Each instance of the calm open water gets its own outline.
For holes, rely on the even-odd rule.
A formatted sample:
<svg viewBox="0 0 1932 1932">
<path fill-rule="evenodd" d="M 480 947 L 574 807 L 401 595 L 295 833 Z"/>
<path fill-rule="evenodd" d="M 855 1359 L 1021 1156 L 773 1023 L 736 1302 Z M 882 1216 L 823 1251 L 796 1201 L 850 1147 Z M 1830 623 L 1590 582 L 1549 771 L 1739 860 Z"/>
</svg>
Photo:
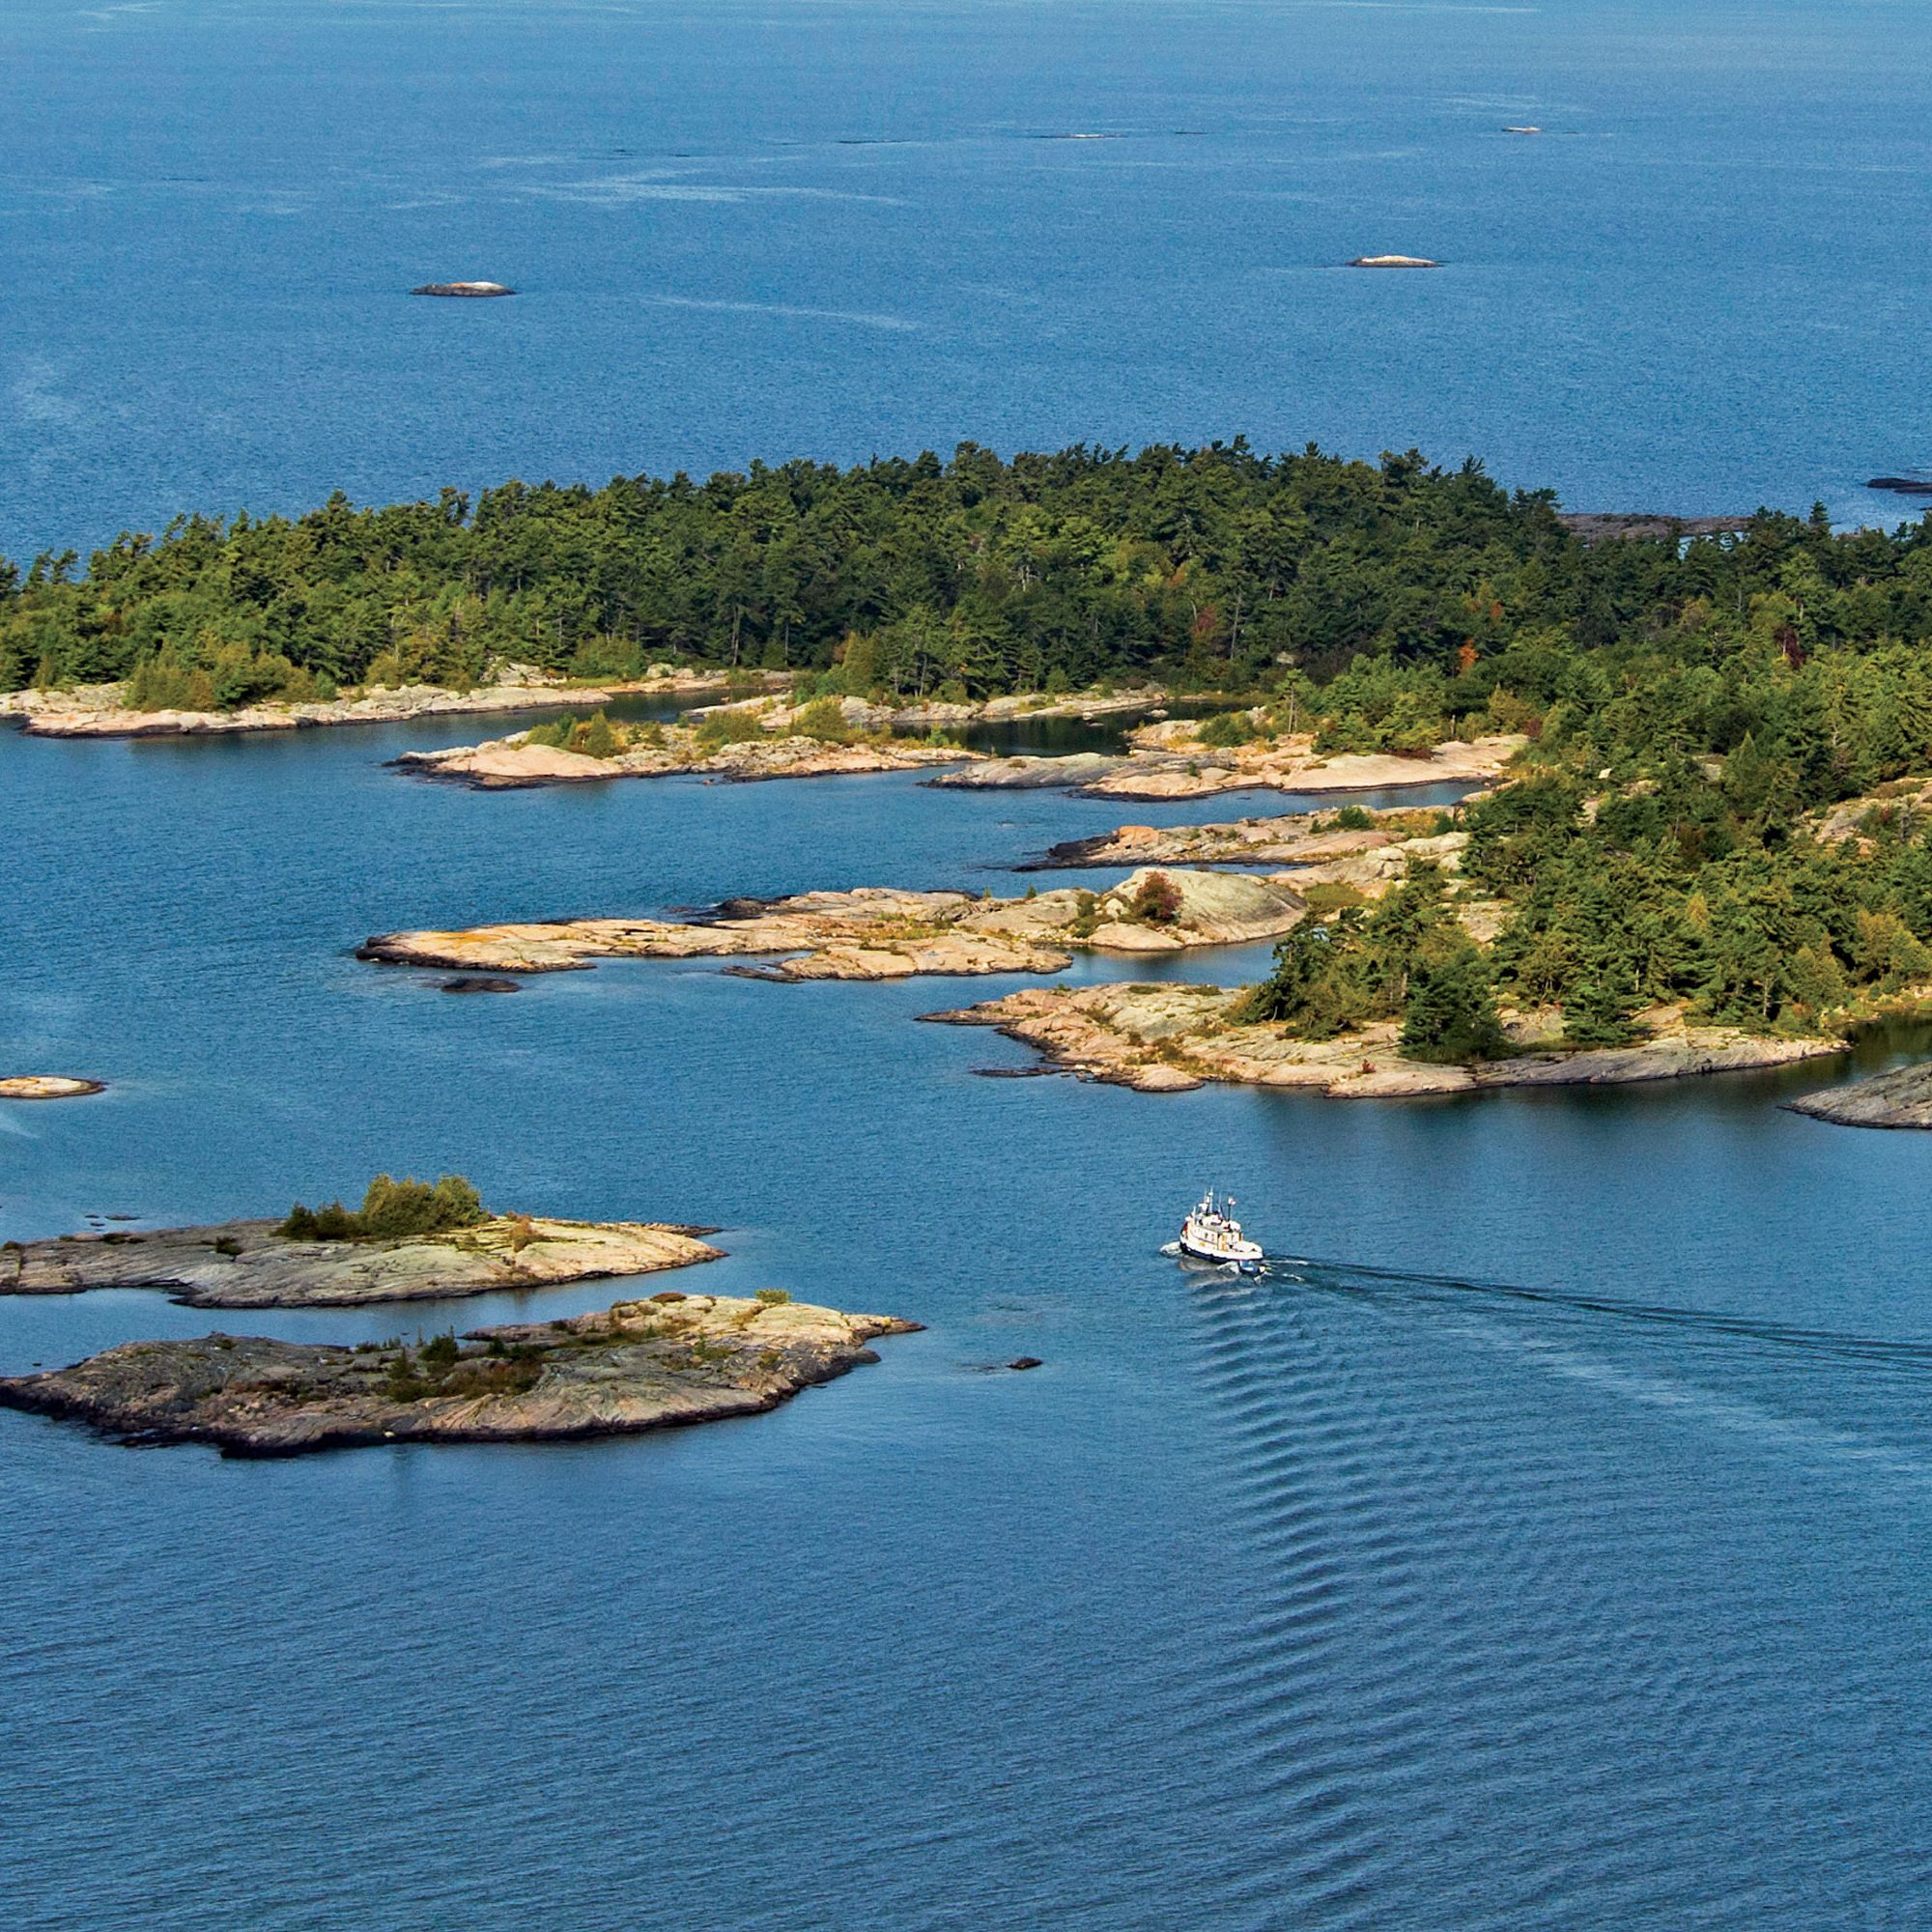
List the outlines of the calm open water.
<svg viewBox="0 0 1932 1932">
<path fill-rule="evenodd" d="M 797 455 L 848 462 L 972 439 L 1004 450 L 1248 435 L 1261 447 L 1478 454 L 1511 486 L 1554 486 L 1573 508 L 1741 511 L 1762 502 L 1893 521 L 1905 508 L 1859 487 L 1870 475 L 1932 463 L 1932 405 L 1922 374 L 1923 241 L 1932 213 L 1932 12 L 1917 0 L 7 0 L 0 26 L 0 553 L 93 543 L 185 510 L 301 509 L 341 487 L 364 501 L 526 478 L 708 470 Z M 412 300 L 417 282 L 477 276 L 520 287 L 509 302 Z M 1338 265 L 1378 251 L 1442 258 L 1442 273 L 1373 275 Z"/>
<path fill-rule="evenodd" d="M 1054 795 L 947 795 L 895 777 L 724 787 L 679 781 L 490 796 L 408 781 L 381 760 L 475 728 L 461 722 L 243 741 L 85 746 L 0 736 L 0 821 L 12 828 L 0 1063 L 102 1074 L 100 1099 L 0 1110 L 0 1233 L 38 1236 L 116 1212 L 164 1224 L 354 1190 L 374 1168 L 467 1171 L 497 1203 L 720 1222 L 730 1256 L 703 1283 L 907 1313 L 930 1324 L 857 1375 L 754 1422 L 582 1446 L 369 1451 L 277 1465 L 122 1449 L 39 1419 L 0 1414 L 0 1886 L 20 1927 L 1220 1927 L 1921 1926 L 1932 1910 L 1932 1766 L 1925 1761 L 1932 1391 L 1922 1137 L 1834 1130 L 1775 1104 L 1837 1068 L 1641 1092 L 1381 1106 L 1211 1090 L 1176 1097 L 972 1074 L 1026 1050 L 914 1017 L 1008 981 L 782 987 L 725 978 L 708 963 L 609 966 L 468 1001 L 348 956 L 371 929 L 503 915 L 641 910 L 815 883 L 1019 884 L 1000 867 L 1123 813 Z M 64 1361 L 125 1338 L 228 1326 L 339 1339 L 602 1305 L 596 1287 L 393 1313 L 211 1317 L 140 1293 L 0 1302 L 0 1368 Z M 1282 1262 L 1257 1285 L 1185 1276 L 1155 1250 L 1208 1179 L 1233 1188 Z M 1260 949 L 1187 960 L 1200 978 L 1256 970 Z M 1028 1376 L 978 1372 L 1023 1351 L 1047 1360 Z"/>
<path fill-rule="evenodd" d="M 392 1169 L 468 1171 L 498 1204 L 720 1222 L 731 1256 L 703 1278 L 922 1319 L 874 1367 L 751 1423 L 573 1447 L 374 1451 L 277 1465 L 124 1450 L 34 1419 L 0 1414 L 0 1899 L 21 1928 L 1911 1928 L 1932 1922 L 1926 1138 L 1829 1129 L 1776 1105 L 1841 1068 L 1646 1091 L 1376 1107 L 1218 1090 L 1173 1097 L 972 1075 L 1025 1050 L 913 1018 L 1005 983 L 774 987 L 694 965 L 610 966 L 469 1001 L 348 957 L 368 931 L 500 915 L 638 911 L 825 884 L 1017 885 L 1001 867 L 1122 818 L 1225 817 L 1255 800 L 1166 809 L 929 791 L 898 779 L 479 795 L 406 782 L 381 761 L 511 720 L 246 741 L 71 746 L 0 735 L 0 1066 L 99 1073 L 102 1098 L 0 1112 L 0 1237 L 262 1211 Z M 1470 450 L 1581 507 L 1889 509 L 1858 480 L 1932 458 L 1918 321 L 1932 171 L 1927 13 L 1917 5 L 1362 6 L 395 5 L 393 0 L 16 0 L 0 14 L 0 549 L 18 554 L 206 509 L 782 457 L 1248 433 L 1260 443 Z M 222 1320 L 136 1294 L 0 1302 L 0 1369 Z M 1280 1261 L 1257 1286 L 1184 1278 L 1154 1250 L 1207 1180 L 1232 1187 Z M 225 1317 L 272 1333 L 341 1338 L 599 1306 L 597 1288 L 387 1314 Z M 412 303 L 410 283 L 475 273 L 519 284 L 513 303 Z M 1351 276 L 1336 261 L 1386 248 L 1448 258 L 1435 276 Z M 1254 951 L 1191 958 L 1188 977 L 1252 975 Z"/>
</svg>

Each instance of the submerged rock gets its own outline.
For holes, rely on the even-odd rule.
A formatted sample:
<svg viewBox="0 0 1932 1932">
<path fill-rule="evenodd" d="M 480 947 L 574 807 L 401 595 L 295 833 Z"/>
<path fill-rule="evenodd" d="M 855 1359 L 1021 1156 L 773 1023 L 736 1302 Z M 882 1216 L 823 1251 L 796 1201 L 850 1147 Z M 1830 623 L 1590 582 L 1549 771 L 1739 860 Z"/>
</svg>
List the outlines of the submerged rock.
<svg viewBox="0 0 1932 1932">
<path fill-rule="evenodd" d="M 646 1431 L 770 1410 L 807 1387 L 879 1359 L 865 1344 L 881 1335 L 917 1331 L 919 1324 L 890 1317 L 845 1314 L 767 1293 L 754 1299 L 698 1296 L 619 1302 L 604 1312 L 543 1323 L 488 1327 L 414 1349 L 365 1344 L 359 1349 L 215 1334 L 190 1340 L 129 1343 L 57 1371 L 0 1379 L 0 1406 L 81 1421 L 128 1441 L 156 1444 L 206 1442 L 231 1455 L 284 1456 L 389 1442 L 553 1440 Z"/>
<path fill-rule="evenodd" d="M 469 975 L 459 975 L 439 981 L 439 989 L 446 993 L 462 995 L 515 993 L 522 990 L 520 981 L 512 979 Z"/>
<path fill-rule="evenodd" d="M 67 1294 L 110 1288 L 158 1289 L 186 1306 L 237 1308 L 333 1306 L 461 1296 L 604 1277 L 638 1275 L 723 1258 L 696 1236 L 711 1232 L 668 1224 L 596 1223 L 503 1215 L 440 1235 L 348 1240 L 293 1240 L 279 1235 L 277 1222 L 249 1220 L 152 1232 L 75 1236 L 0 1246 L 0 1294 Z"/>
</svg>

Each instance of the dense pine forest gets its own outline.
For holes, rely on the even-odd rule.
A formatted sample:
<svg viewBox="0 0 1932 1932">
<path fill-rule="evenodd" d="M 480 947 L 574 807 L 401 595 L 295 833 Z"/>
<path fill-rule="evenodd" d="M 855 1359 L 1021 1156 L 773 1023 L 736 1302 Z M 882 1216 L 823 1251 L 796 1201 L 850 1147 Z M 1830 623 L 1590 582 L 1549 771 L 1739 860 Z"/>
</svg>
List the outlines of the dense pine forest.
<svg viewBox="0 0 1932 1932">
<path fill-rule="evenodd" d="M 1834 535 L 1826 518 L 1761 513 L 1735 538 L 1579 542 L 1545 493 L 1505 493 L 1474 464 L 1443 471 L 1411 452 L 1369 465 L 1308 452 L 1265 458 L 1241 443 L 1000 457 L 979 447 L 842 470 L 802 462 L 707 480 L 617 479 L 603 489 L 509 484 L 480 497 L 358 510 L 341 497 L 296 521 L 183 519 L 157 538 L 128 534 L 79 567 L 71 554 L 0 571 L 0 686 L 127 681 L 131 705 L 220 705 L 371 684 L 472 682 L 502 659 L 589 677 L 623 677 L 660 660 L 795 669 L 807 695 L 978 696 L 1153 676 L 1180 690 L 1232 692 L 1263 708 L 1215 721 L 1223 743 L 1248 732 L 1317 727 L 1322 750 L 1422 750 L 1449 735 L 1516 730 L 1529 738 L 1522 779 L 1469 813 L 1465 879 L 1513 908 L 1502 932 L 1475 965 L 1429 882 L 1291 947 L 1264 1003 L 1284 1021 L 1333 1027 L 1426 995 L 1415 1050 L 1493 1047 L 1489 993 L 1562 1006 L 1577 1041 L 1619 1039 L 1644 1005 L 1672 1001 L 1748 1026 L 1807 1025 L 1932 974 L 1932 852 L 1908 804 L 1873 808 L 1853 838 L 1817 838 L 1819 810 L 1932 767 L 1932 525 Z"/>
<path fill-rule="evenodd" d="M 374 682 L 476 680 L 496 658 L 607 678 L 665 658 L 839 672 L 849 686 L 925 695 L 949 684 L 971 696 L 1150 673 L 1226 690 L 1264 684 L 1286 663 L 1324 679 L 1358 657 L 1442 672 L 1451 705 L 1482 702 L 1502 683 L 1537 703 L 1596 652 L 1660 652 L 1728 684 L 1767 637 L 1790 650 L 1916 643 L 1932 628 L 1932 557 L 1923 529 L 1835 538 L 1823 523 L 1762 515 L 1745 542 L 1580 544 L 1561 526 L 1548 494 L 1506 494 L 1474 464 L 1443 472 L 1412 453 L 1367 465 L 1309 452 L 1267 458 L 1234 444 L 1000 457 L 979 447 L 842 470 L 802 462 L 709 479 L 619 479 L 601 489 L 509 484 L 480 496 L 359 510 L 340 497 L 298 520 L 182 518 L 158 537 L 128 533 L 81 564 L 71 553 L 0 570 L 0 687 L 140 678 L 156 694 L 200 675 L 216 701 Z M 1719 726 L 1752 700 L 1718 701 Z"/>
</svg>

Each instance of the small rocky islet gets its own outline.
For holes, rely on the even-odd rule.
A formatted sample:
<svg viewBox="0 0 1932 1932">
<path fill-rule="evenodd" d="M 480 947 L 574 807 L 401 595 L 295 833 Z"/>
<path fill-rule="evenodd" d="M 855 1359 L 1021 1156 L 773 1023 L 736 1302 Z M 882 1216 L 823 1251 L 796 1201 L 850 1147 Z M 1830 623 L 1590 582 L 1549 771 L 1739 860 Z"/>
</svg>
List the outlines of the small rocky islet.
<svg viewBox="0 0 1932 1932">
<path fill-rule="evenodd" d="M 895 1317 L 850 1314 L 794 1302 L 780 1290 L 746 1298 L 671 1292 L 569 1319 L 487 1327 L 409 1347 L 397 1342 L 345 1347 L 215 1333 L 190 1340 L 128 1342 L 61 1370 L 0 1378 L 0 1406 L 79 1422 L 134 1444 L 205 1443 L 232 1456 L 286 1457 L 332 1449 L 418 1442 L 526 1443 L 633 1434 L 764 1412 L 877 1356 L 867 1345 L 879 1336 L 915 1332 L 920 1325 Z"/>
<path fill-rule="evenodd" d="M 225 1309 L 322 1308 L 446 1299 L 679 1268 L 723 1258 L 700 1236 L 714 1231 L 659 1223 L 577 1221 L 499 1213 L 462 1227 L 430 1234 L 339 1239 L 299 1239 L 283 1232 L 288 1223 L 257 1219 L 152 1231 L 120 1230 L 0 1244 L 0 1295 L 64 1295 L 107 1289 L 156 1289 L 183 1305 Z"/>
<path fill-rule="evenodd" d="M 76 1076 L 37 1074 L 0 1076 L 0 1100 L 43 1100 L 90 1096 L 105 1091 L 105 1083 L 95 1079 Z"/>
</svg>

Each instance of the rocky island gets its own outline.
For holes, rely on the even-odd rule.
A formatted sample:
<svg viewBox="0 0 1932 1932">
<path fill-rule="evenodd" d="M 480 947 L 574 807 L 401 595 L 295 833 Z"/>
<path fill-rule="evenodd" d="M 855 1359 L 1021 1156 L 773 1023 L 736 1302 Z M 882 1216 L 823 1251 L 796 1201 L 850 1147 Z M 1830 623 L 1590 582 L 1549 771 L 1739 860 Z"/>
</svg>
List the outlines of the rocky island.
<svg viewBox="0 0 1932 1932">
<path fill-rule="evenodd" d="M 752 974 L 781 980 L 898 979 L 918 975 L 1045 974 L 1064 970 L 1075 949 L 1152 954 L 1202 946 L 1248 943 L 1284 934 L 1303 917 L 1303 900 L 1290 886 L 1242 874 L 1143 869 L 1103 894 L 1067 889 L 1010 899 L 881 888 L 804 894 L 773 901 L 730 900 L 702 923 L 595 919 L 487 925 L 457 931 L 404 931 L 373 936 L 356 952 L 371 962 L 470 971 L 531 973 L 582 969 L 598 958 L 678 958 L 796 954 Z"/>
<path fill-rule="evenodd" d="M 698 1236 L 711 1231 L 661 1223 L 572 1221 L 520 1214 L 490 1214 L 479 1207 L 453 1225 L 392 1234 L 368 1231 L 456 1218 L 410 1211 L 433 1188 L 377 1178 L 361 1210 L 297 1208 L 285 1221 L 248 1220 L 147 1232 L 123 1231 L 0 1244 L 0 1295 L 62 1295 L 101 1289 L 155 1289 L 185 1305 L 213 1308 L 332 1307 L 457 1297 L 673 1269 L 722 1258 Z M 385 1216 L 379 1204 L 399 1194 L 406 1210 Z"/>
<path fill-rule="evenodd" d="M 518 291 L 508 286 L 490 281 L 455 281 L 451 282 L 435 282 L 414 287 L 411 292 L 413 296 L 463 298 L 488 298 L 514 296 Z"/>
<path fill-rule="evenodd" d="M 913 1321 L 793 1303 L 782 1291 L 764 1291 L 753 1299 L 664 1293 L 576 1318 L 440 1336 L 413 1349 L 393 1343 L 352 1348 L 214 1334 L 192 1340 L 130 1342 L 61 1370 L 0 1379 L 0 1406 L 85 1423 L 129 1443 L 207 1443 L 234 1456 L 276 1457 L 387 1443 L 544 1441 L 635 1433 L 764 1412 L 877 1356 L 866 1344 L 879 1336 L 917 1331 Z"/>
<path fill-rule="evenodd" d="M 86 1096 L 104 1092 L 104 1082 L 81 1077 L 54 1075 L 15 1075 L 0 1077 L 0 1100 L 38 1100 Z"/>
</svg>

